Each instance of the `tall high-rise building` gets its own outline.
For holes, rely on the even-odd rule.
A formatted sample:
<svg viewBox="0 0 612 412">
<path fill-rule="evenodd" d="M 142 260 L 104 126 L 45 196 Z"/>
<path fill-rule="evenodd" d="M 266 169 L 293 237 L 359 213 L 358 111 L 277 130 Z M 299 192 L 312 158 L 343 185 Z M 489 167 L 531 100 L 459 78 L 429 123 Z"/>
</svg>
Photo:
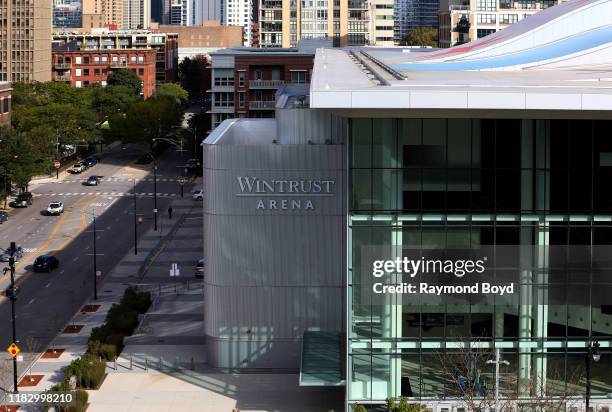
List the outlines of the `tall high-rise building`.
<svg viewBox="0 0 612 412">
<path fill-rule="evenodd" d="M 81 27 L 88 29 L 100 27 L 103 27 L 105 23 L 101 0 L 83 0 L 82 7 L 82 23 Z"/>
<path fill-rule="evenodd" d="M 395 0 L 394 19 L 394 39 L 397 44 L 411 31 L 418 28 L 431 28 L 438 29 L 438 20 L 439 0 Z"/>
<path fill-rule="evenodd" d="M 83 18 L 82 27 L 86 29 L 96 28 L 108 26 L 115 26 L 120 29 L 123 25 L 123 18 L 124 0 L 83 0 Z"/>
<path fill-rule="evenodd" d="M 564 1 L 565 0 L 501 0 L 497 2 L 484 0 L 441 0 L 439 14 L 439 46 L 445 48 L 475 40 L 491 34 L 527 17 Z"/>
<path fill-rule="evenodd" d="M 51 47 L 52 19 L 52 0 L 32 0 L 28 1 L 0 0 L 0 81 L 51 81 Z"/>
<path fill-rule="evenodd" d="M 167 19 L 167 24 L 173 25 L 184 26 L 191 26 L 195 25 L 196 19 L 195 12 L 196 0 L 173 0 L 170 4 Z"/>
<path fill-rule="evenodd" d="M 223 14 L 222 19 L 222 24 L 228 26 L 239 26 L 244 28 L 244 45 L 248 47 L 252 46 L 252 3 L 259 0 L 224 0 Z"/>
<path fill-rule="evenodd" d="M 81 0 L 53 0 L 53 28 L 75 28 L 82 27 L 82 17 L 83 13 Z"/>
<path fill-rule="evenodd" d="M 150 0 L 123 0 L 123 22 L 120 28 L 127 29 L 146 29 L 150 27 L 151 15 Z"/>
<path fill-rule="evenodd" d="M 203 25 L 207 21 L 217 21 L 222 22 L 223 14 L 223 7 L 222 0 L 194 0 L 195 21 L 194 25 L 199 26 Z"/>
<path fill-rule="evenodd" d="M 333 39 L 334 46 L 361 45 L 370 44 L 370 33 L 369 0 L 305 0 L 301 1 L 283 0 L 261 0 L 259 7 L 259 47 L 295 47 L 300 39 L 326 38 Z"/>
<path fill-rule="evenodd" d="M 394 46 L 394 0 L 371 0 L 370 7 L 371 24 L 370 33 L 370 44 L 378 46 Z"/>
</svg>

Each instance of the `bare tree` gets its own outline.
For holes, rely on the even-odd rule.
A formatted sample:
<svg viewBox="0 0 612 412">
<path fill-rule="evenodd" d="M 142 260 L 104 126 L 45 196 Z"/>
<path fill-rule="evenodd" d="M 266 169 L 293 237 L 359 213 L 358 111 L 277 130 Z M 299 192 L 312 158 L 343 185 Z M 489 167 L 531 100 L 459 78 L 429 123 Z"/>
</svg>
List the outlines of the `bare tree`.
<svg viewBox="0 0 612 412">
<path fill-rule="evenodd" d="M 448 343 L 446 349 L 438 354 L 447 398 L 456 398 L 468 411 L 488 411 L 496 408 L 498 412 L 514 411 L 519 405 L 534 411 L 561 412 L 565 411 L 579 400 L 580 382 L 583 376 L 581 371 L 576 370 L 569 376 L 550 363 L 543 369 L 533 368 L 528 379 L 519 380 L 515 373 L 501 373 L 498 377 L 499 400 L 495 398 L 496 378 L 492 372 L 494 368 L 492 364 L 495 360 L 495 349 L 490 348 L 489 342 L 479 339 Z M 554 388 L 553 381 L 563 385 L 562 389 Z"/>
<path fill-rule="evenodd" d="M 29 365 L 25 375 L 30 376 L 30 380 L 34 380 L 31 376 L 31 370 L 34 364 L 34 362 L 39 345 L 38 341 L 34 336 L 29 336 L 25 342 L 26 349 L 31 358 L 29 361 Z"/>
</svg>

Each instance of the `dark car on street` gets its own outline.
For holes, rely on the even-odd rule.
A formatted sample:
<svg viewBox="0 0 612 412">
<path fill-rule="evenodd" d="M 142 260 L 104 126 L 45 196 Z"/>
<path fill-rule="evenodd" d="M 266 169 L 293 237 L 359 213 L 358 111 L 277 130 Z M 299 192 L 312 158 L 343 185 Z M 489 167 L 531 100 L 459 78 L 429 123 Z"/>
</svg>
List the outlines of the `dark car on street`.
<svg viewBox="0 0 612 412">
<path fill-rule="evenodd" d="M 96 186 L 98 185 L 100 180 L 98 176 L 92 175 L 93 176 L 89 176 L 88 178 L 84 183 L 85 185 L 90 186 Z"/>
<path fill-rule="evenodd" d="M 59 260 L 55 256 L 49 255 L 41 255 L 36 258 L 33 265 L 33 272 L 48 272 L 59 267 Z"/>
<path fill-rule="evenodd" d="M 19 194 L 13 203 L 15 208 L 16 207 L 26 207 L 33 204 L 33 197 L 31 193 L 29 192 L 24 192 L 20 194 Z"/>
<path fill-rule="evenodd" d="M 89 168 L 97 164 L 98 163 L 98 159 L 95 157 L 89 157 L 85 159 L 82 162 L 85 166 Z"/>
<path fill-rule="evenodd" d="M 0 211 L 0 225 L 8 220 L 8 214 L 6 212 L 2 211 Z"/>
</svg>

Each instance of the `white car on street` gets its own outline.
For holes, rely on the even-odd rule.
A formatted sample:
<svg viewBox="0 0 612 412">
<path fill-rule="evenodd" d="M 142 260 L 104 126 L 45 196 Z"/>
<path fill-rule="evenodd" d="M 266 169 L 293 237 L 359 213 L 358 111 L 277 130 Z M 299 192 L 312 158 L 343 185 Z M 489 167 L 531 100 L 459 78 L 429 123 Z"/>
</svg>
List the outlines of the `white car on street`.
<svg viewBox="0 0 612 412">
<path fill-rule="evenodd" d="M 79 162 L 79 163 L 74 164 L 70 170 L 69 168 L 69 172 L 75 174 L 81 173 L 86 169 L 85 165 Z"/>
<path fill-rule="evenodd" d="M 193 200 L 198 200 L 203 201 L 203 191 L 201 190 L 197 190 L 193 192 L 193 197 L 192 195 Z"/>
<path fill-rule="evenodd" d="M 64 206 L 62 202 L 51 202 L 48 207 L 47 210 L 47 214 L 50 215 L 59 215 L 63 213 L 64 211 Z"/>
</svg>

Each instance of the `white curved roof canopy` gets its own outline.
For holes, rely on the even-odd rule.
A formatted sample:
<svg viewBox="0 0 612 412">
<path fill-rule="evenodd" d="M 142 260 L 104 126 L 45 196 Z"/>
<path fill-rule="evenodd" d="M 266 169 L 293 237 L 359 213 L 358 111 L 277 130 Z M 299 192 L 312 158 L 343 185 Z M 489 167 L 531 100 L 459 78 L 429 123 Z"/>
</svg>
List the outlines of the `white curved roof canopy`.
<svg viewBox="0 0 612 412">
<path fill-rule="evenodd" d="M 448 49 L 417 53 L 399 48 L 388 49 L 370 48 L 347 50 L 331 49 L 319 50 L 316 57 L 313 80 L 311 84 L 311 107 L 329 108 L 470 109 L 612 111 L 612 0 L 571 0 L 535 14 L 482 39 Z"/>
</svg>

